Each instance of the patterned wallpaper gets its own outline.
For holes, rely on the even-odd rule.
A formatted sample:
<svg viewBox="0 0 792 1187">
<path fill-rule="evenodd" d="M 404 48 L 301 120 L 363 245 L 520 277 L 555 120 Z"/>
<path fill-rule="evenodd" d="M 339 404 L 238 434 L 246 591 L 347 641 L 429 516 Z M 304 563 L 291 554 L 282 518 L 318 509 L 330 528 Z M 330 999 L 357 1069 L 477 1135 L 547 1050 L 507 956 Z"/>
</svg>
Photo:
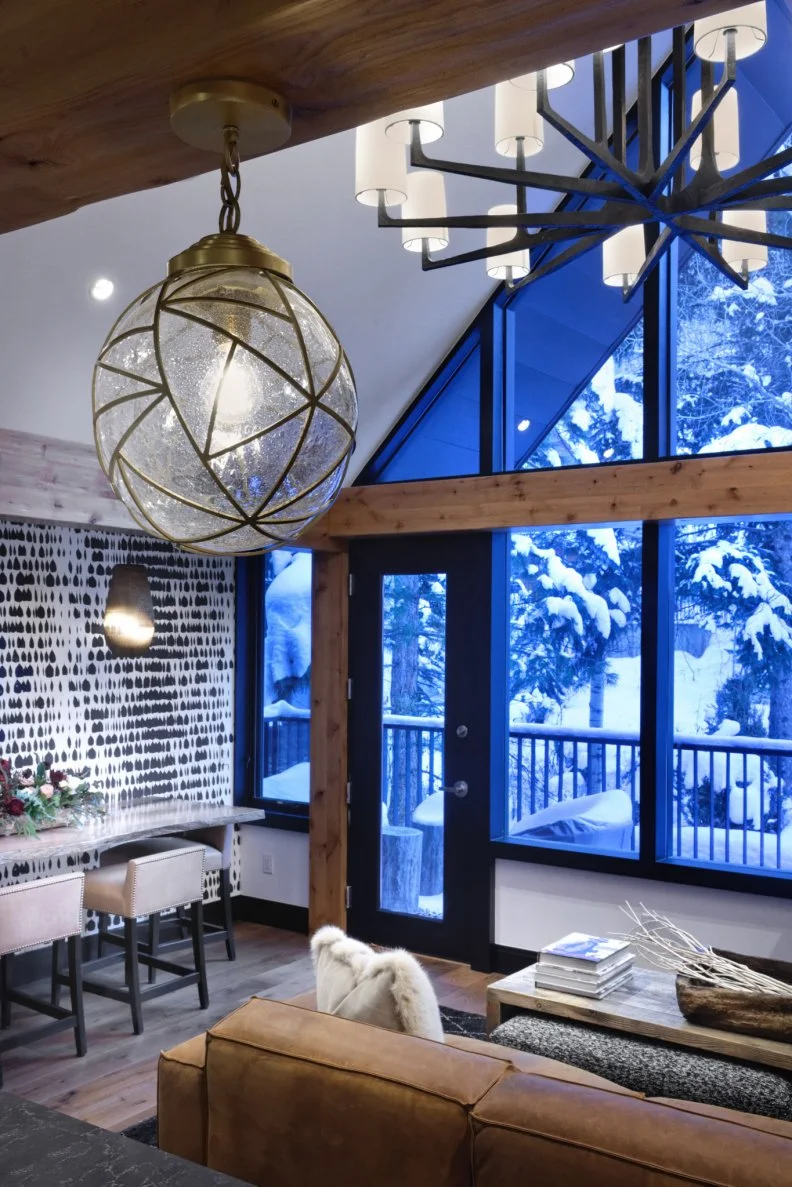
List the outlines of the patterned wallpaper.
<svg viewBox="0 0 792 1187">
<path fill-rule="evenodd" d="M 168 795 L 230 802 L 232 793 L 233 723 L 234 572 L 231 560 L 189 554 L 151 537 L 129 533 L 0 521 L 0 754 L 26 764 L 39 755 L 73 767 L 89 766 L 98 787 L 123 801 L 151 795 Z M 110 570 L 119 562 L 143 563 L 149 571 L 157 631 L 150 652 L 136 659 L 115 659 L 106 648 L 102 627 Z M 32 872 L 0 870 L 0 884 Z"/>
</svg>

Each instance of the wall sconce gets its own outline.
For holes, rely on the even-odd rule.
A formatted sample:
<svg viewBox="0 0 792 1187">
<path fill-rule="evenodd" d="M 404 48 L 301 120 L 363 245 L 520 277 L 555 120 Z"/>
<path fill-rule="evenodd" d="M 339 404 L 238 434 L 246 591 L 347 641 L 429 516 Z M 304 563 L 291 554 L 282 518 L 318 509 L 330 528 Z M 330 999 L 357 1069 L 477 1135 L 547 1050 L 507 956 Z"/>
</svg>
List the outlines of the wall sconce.
<svg viewBox="0 0 792 1187">
<path fill-rule="evenodd" d="M 111 573 L 103 627 L 107 644 L 112 654 L 118 657 L 135 657 L 146 653 L 151 645 L 155 631 L 154 614 L 148 575 L 145 566 L 133 564 L 117 564 Z"/>
</svg>

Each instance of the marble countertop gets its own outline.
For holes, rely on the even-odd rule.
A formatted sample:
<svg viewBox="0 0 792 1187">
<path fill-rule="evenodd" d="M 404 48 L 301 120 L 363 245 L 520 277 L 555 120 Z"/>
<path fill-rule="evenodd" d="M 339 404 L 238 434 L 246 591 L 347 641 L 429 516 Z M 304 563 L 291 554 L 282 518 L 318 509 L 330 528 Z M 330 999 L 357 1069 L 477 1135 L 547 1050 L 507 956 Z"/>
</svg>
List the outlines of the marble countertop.
<svg viewBox="0 0 792 1187">
<path fill-rule="evenodd" d="M 186 1161 L 111 1132 L 98 1128 L 4 1092 L 0 1092 L 0 1114 L 3 1120 L 0 1136 L 0 1180 L 5 1187 L 128 1187 L 132 1184 L 136 1187 L 245 1187 L 240 1180 Z"/>
<path fill-rule="evenodd" d="M 128 808 L 112 807 L 103 817 L 91 821 L 81 828 L 59 828 L 46 830 L 33 836 L 15 835 L 0 837 L 0 865 L 22 863 L 79 854 L 92 849 L 104 849 L 135 840 L 227 824 L 262 821 L 265 816 L 264 810 L 203 802 L 168 799 L 153 799 Z"/>
</svg>

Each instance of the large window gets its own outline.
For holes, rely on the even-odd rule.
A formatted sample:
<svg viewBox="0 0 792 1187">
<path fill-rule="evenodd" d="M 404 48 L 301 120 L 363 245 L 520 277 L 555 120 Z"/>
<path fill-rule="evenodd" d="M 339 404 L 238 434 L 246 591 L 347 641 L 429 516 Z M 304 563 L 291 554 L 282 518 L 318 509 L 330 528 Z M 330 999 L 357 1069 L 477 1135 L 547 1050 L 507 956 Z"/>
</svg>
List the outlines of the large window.
<svg viewBox="0 0 792 1187">
<path fill-rule="evenodd" d="M 640 804 L 641 566 L 641 526 L 631 525 L 615 528 L 512 532 L 510 558 L 510 660 L 508 838 L 524 842 L 582 847 L 602 852 L 635 853 Z"/>
<path fill-rule="evenodd" d="M 264 637 L 262 678 L 263 682 L 263 719 L 261 723 L 261 774 L 260 797 L 286 805 L 307 805 L 309 798 L 310 692 L 311 680 L 311 555 L 308 551 L 280 549 L 264 557 Z"/>
</svg>

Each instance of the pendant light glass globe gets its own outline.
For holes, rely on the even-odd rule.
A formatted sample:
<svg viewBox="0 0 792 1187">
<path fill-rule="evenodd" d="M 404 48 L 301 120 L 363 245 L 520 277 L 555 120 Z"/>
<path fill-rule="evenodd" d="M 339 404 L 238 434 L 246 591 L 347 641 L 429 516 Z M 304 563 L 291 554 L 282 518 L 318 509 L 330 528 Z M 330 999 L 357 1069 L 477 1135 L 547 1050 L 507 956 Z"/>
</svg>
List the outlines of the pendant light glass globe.
<svg viewBox="0 0 792 1187">
<path fill-rule="evenodd" d="M 171 261 L 169 276 L 138 297 L 117 320 L 102 348 L 94 371 L 93 404 L 95 438 L 100 462 L 119 498 L 142 527 L 193 552 L 236 555 L 266 551 L 298 536 L 329 507 L 341 487 L 354 443 L 358 407 L 352 374 L 339 340 L 321 313 L 292 282 L 290 266 L 246 236 L 226 232 L 206 238 Z"/>
</svg>

